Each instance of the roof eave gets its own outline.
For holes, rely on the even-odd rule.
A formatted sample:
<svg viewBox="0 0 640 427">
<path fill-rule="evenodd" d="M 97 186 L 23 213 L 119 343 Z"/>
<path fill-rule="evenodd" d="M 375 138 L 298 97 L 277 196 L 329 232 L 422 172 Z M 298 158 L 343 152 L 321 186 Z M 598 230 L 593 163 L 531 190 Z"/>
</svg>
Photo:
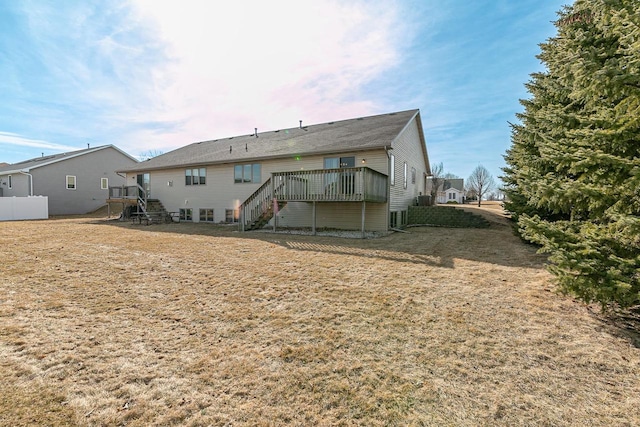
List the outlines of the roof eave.
<svg viewBox="0 0 640 427">
<path fill-rule="evenodd" d="M 146 168 L 132 168 L 116 171 L 119 173 L 144 172 L 184 168 L 207 165 L 235 164 L 240 163 L 282 159 L 298 156 L 337 154 L 352 152 L 358 152 L 382 150 L 389 146 L 389 144 L 376 146 L 352 148 L 354 147 L 345 147 L 344 149 L 332 150 L 327 150 L 311 152 L 301 152 L 297 154 L 276 155 L 268 156 L 229 159 L 204 162 L 193 162 Z M 142 166 L 144 162 L 138 164 Z"/>
</svg>

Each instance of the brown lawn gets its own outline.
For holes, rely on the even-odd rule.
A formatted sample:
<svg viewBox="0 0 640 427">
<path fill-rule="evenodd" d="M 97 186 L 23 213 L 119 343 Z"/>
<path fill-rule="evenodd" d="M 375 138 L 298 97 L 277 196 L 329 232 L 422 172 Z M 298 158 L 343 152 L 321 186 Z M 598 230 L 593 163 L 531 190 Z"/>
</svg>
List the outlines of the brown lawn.
<svg viewBox="0 0 640 427">
<path fill-rule="evenodd" d="M 640 352 L 637 331 L 627 330 L 572 299 L 555 293 L 541 256 L 514 237 L 504 219 L 496 216 L 491 228 L 480 230 L 416 228 L 382 238 L 367 240 L 257 233 L 241 234 L 225 227 L 190 224 L 139 226 L 95 217 L 0 223 L 0 425 L 149 425 L 224 426 L 318 425 L 541 426 L 640 426 Z"/>
</svg>

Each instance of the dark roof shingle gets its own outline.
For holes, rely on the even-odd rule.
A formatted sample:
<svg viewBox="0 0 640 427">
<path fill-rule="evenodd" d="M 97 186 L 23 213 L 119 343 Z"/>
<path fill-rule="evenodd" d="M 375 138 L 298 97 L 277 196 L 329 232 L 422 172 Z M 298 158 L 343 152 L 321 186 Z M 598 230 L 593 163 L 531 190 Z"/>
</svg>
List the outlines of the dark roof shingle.
<svg viewBox="0 0 640 427">
<path fill-rule="evenodd" d="M 194 143 L 150 159 L 122 172 L 161 169 L 184 166 L 233 162 L 303 155 L 359 151 L 389 146 L 411 120 L 418 114 L 419 110 L 415 109 L 400 112 L 364 117 L 280 130 L 263 132 L 258 131 L 258 135 L 252 134 L 199 142 Z"/>
</svg>

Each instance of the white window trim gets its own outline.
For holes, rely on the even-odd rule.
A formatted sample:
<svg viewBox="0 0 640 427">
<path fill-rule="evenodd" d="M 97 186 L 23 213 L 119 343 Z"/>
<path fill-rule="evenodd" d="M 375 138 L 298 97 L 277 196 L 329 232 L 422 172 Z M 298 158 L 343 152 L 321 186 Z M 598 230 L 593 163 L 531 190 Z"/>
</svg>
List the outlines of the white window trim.
<svg viewBox="0 0 640 427">
<path fill-rule="evenodd" d="M 403 189 L 407 189 L 408 185 L 408 167 L 407 162 L 404 162 L 403 169 L 404 169 L 403 184 Z"/>
<path fill-rule="evenodd" d="M 8 188 L 11 189 L 12 189 L 12 175 L 8 175 Z"/>
<path fill-rule="evenodd" d="M 100 180 L 101 185 L 101 189 L 107 189 L 109 188 L 108 183 L 108 178 L 101 178 L 101 182 Z"/>
<path fill-rule="evenodd" d="M 395 156 L 392 154 L 390 154 L 390 184 L 391 186 L 395 186 Z"/>
<path fill-rule="evenodd" d="M 67 190 L 74 190 L 74 192 L 77 188 L 77 177 L 73 175 L 66 175 L 65 180 L 65 186 Z M 69 178 L 72 177 L 73 179 L 73 183 L 74 187 L 72 188 L 69 187 Z"/>
</svg>

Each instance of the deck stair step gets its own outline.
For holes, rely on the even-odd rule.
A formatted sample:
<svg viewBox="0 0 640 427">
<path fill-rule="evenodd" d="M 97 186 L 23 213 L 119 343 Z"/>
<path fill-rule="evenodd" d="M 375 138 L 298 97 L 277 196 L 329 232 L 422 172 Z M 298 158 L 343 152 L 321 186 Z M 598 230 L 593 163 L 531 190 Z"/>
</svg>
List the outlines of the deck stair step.
<svg viewBox="0 0 640 427">
<path fill-rule="evenodd" d="M 245 230 L 253 230 L 260 229 L 267 225 L 269 221 L 273 218 L 274 214 L 273 203 L 271 203 L 267 209 L 267 210 L 262 213 L 258 218 L 246 226 Z M 279 202 L 278 204 L 279 210 L 284 208 L 286 206 L 286 202 Z"/>
<path fill-rule="evenodd" d="M 156 199 L 148 199 L 146 203 L 146 208 L 139 204 L 137 215 L 132 217 L 132 222 L 146 223 L 147 225 L 157 223 L 170 222 L 171 218 L 160 200 Z"/>
</svg>

